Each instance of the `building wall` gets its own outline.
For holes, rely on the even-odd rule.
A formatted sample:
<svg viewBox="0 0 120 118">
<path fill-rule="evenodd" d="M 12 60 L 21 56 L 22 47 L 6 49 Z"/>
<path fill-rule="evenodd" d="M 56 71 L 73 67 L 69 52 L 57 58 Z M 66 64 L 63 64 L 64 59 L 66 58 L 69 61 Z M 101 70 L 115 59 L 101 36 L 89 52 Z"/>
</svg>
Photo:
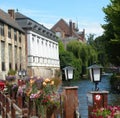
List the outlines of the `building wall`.
<svg viewBox="0 0 120 118">
<path fill-rule="evenodd" d="M 25 52 L 25 35 L 16 29 L 12 28 L 14 27 L 9 26 L 6 24 L 2 22 L 0 22 L 0 79 L 5 79 L 5 75 L 7 75 L 8 71 L 11 69 L 16 70 L 20 70 L 18 69 L 22 68 L 26 69 Z M 5 27 L 4 28 L 4 34 L 2 34 L 1 30 L 1 26 Z M 8 27 L 9 27 L 11 34 L 10 32 L 11 36 L 10 38 L 8 35 Z M 14 34 L 16 31 L 16 41 L 14 35 Z M 21 37 L 21 42 L 19 38 Z"/>
<path fill-rule="evenodd" d="M 28 65 L 27 63 L 28 67 L 29 75 L 34 76 L 51 77 L 55 76 L 54 75 L 54 71 L 60 67 L 59 61 L 59 57 L 58 42 L 55 41 L 38 34 L 32 31 L 27 31 L 27 38 L 28 54 Z"/>
</svg>

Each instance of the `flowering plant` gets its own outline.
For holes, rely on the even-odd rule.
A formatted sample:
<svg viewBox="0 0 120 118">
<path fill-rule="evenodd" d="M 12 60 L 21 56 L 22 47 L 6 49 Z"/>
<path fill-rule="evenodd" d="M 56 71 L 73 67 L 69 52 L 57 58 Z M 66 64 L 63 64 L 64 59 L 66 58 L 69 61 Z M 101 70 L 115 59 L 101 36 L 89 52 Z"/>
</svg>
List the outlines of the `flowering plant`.
<svg viewBox="0 0 120 118">
<path fill-rule="evenodd" d="M 7 91 L 10 95 L 12 91 L 12 88 L 13 90 L 16 84 L 16 76 L 14 75 L 9 75 L 7 76 L 6 77 L 6 85 Z"/>
<path fill-rule="evenodd" d="M 38 114 L 42 116 L 43 118 L 43 116 L 48 108 L 50 109 L 51 107 L 58 108 L 60 103 L 60 97 L 58 93 L 57 94 L 57 90 L 54 79 L 48 79 L 50 78 L 42 79 L 44 78 L 39 78 L 33 77 L 35 78 L 30 78 L 28 82 L 27 83 L 26 90 L 26 94 L 31 101 L 32 99 L 35 103 L 39 113 Z M 39 114 L 40 113 L 42 114 Z"/>
<path fill-rule="evenodd" d="M 11 81 L 15 81 L 16 80 L 16 76 L 14 75 L 10 75 L 6 77 L 6 80 L 10 82 Z"/>
<path fill-rule="evenodd" d="M 109 106 L 106 108 L 102 108 L 94 110 L 93 111 L 91 115 L 92 118 L 120 118 L 120 106 Z"/>
</svg>

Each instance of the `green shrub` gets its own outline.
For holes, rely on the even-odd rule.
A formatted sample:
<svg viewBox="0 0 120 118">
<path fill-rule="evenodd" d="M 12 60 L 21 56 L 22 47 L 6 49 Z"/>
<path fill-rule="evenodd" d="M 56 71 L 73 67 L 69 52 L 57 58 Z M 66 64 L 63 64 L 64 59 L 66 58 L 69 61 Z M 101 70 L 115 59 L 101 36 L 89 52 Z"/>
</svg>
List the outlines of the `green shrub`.
<svg viewBox="0 0 120 118">
<path fill-rule="evenodd" d="M 8 75 L 15 75 L 16 73 L 16 71 L 11 69 L 11 70 L 8 71 Z"/>
</svg>

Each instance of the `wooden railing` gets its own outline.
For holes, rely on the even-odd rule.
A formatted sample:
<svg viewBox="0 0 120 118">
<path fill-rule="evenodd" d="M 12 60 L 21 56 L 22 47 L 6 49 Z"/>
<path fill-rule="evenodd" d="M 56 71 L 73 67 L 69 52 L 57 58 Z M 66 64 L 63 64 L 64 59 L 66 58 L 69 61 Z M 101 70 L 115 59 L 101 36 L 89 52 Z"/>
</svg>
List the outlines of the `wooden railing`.
<svg viewBox="0 0 120 118">
<path fill-rule="evenodd" d="M 26 101 L 23 96 L 19 96 L 15 97 L 14 94 L 14 92 L 11 96 L 1 91 L 0 94 L 0 111 L 2 118 L 31 118 L 33 116 L 39 117 L 35 111 L 36 110 L 31 107 L 32 105 L 31 101 L 26 102 Z M 59 116 L 59 118 L 77 118 L 76 114 L 75 113 L 77 107 L 78 109 L 78 98 L 77 91 L 78 87 L 68 87 L 66 88 L 65 88 L 61 95 L 61 99 L 63 100 L 60 100 L 60 108 L 58 109 L 53 110 L 53 112 L 49 114 L 50 113 L 46 112 L 46 118 L 55 118 Z"/>
<path fill-rule="evenodd" d="M 10 96 L 2 92 L 0 92 L 0 109 L 2 118 L 7 118 L 5 117 L 10 118 L 17 118 L 15 117 L 20 116 L 22 118 L 28 118 L 28 107 L 27 106 L 22 108 L 17 104 L 15 100 L 10 98 Z"/>
</svg>

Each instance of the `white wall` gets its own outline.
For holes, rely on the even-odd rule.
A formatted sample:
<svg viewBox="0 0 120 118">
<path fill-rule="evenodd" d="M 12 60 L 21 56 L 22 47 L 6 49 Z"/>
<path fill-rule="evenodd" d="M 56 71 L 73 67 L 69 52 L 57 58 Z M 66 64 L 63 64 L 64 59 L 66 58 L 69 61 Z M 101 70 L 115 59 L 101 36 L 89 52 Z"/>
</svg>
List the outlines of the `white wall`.
<svg viewBox="0 0 120 118">
<path fill-rule="evenodd" d="M 38 34 L 31 31 L 28 31 L 27 34 L 28 51 L 28 66 L 40 66 L 57 67 L 61 66 L 59 64 L 59 57 L 58 42 L 56 42 L 48 38 L 42 36 Z"/>
</svg>

